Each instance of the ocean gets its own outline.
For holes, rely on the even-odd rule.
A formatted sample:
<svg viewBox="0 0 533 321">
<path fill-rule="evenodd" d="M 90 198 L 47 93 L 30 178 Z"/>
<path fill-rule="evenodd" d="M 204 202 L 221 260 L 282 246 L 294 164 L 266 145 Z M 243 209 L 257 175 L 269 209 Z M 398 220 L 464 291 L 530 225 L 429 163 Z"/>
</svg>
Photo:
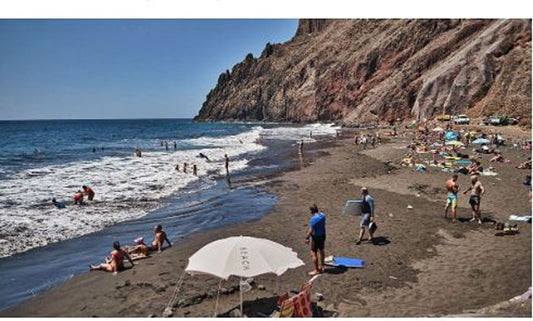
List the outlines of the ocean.
<svg viewBox="0 0 533 321">
<path fill-rule="evenodd" d="M 276 198 L 265 191 L 257 181 L 261 177 L 280 171 L 289 165 L 288 156 L 294 154 L 297 142 L 303 139 L 306 143 L 315 142 L 315 137 L 334 136 L 338 128 L 330 124 L 290 125 L 271 123 L 199 123 L 186 119 L 139 119 L 135 120 L 68 120 L 0 121 L 2 137 L 0 141 L 0 295 L 0 310 L 29 298 L 79 273 L 87 271 L 87 263 L 96 263 L 106 256 L 113 241 L 118 240 L 124 245 L 131 244 L 134 238 L 142 236 L 149 240 L 152 236 L 151 227 L 161 223 L 174 243 L 191 233 L 260 218 L 276 204 Z M 84 185 L 90 186 L 96 193 L 95 200 L 83 206 L 73 205 L 73 194 Z M 225 178 L 224 157 L 226 153 L 230 159 L 230 170 L 233 186 L 228 186 Z M 52 197 L 64 201 L 67 208 L 58 210 L 51 202 Z M 191 175 L 193 163 L 198 167 L 198 176 Z M 134 156 L 135 149 L 142 150 L 142 157 Z M 188 172 L 183 174 L 183 165 L 188 162 Z M 205 154 L 210 160 L 200 157 L 200 153 Z"/>
</svg>

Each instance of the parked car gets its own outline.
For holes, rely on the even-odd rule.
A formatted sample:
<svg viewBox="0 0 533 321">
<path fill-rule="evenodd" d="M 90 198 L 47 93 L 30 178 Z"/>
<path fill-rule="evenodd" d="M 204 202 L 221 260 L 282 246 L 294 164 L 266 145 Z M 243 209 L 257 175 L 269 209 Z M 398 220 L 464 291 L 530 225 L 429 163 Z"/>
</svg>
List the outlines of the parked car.
<svg viewBox="0 0 533 321">
<path fill-rule="evenodd" d="M 460 125 L 467 124 L 467 126 L 470 122 L 470 119 L 465 115 L 460 115 L 453 117 L 453 123 L 456 124 Z"/>
<path fill-rule="evenodd" d="M 498 116 L 491 116 L 489 119 L 489 124 L 495 126 L 501 125 L 500 124 L 500 117 Z"/>
</svg>

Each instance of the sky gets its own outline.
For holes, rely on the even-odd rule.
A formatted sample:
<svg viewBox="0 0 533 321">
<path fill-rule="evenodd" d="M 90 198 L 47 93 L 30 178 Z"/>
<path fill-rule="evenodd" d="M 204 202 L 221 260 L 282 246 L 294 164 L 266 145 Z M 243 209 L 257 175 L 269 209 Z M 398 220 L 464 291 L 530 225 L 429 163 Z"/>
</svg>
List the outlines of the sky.
<svg viewBox="0 0 533 321">
<path fill-rule="evenodd" d="M 297 29 L 297 19 L 279 19 L 234 20 L 226 19 L 203 20 L 197 19 L 147 20 L 15 20 L 1 19 L 0 26 L 0 120 L 31 119 L 104 119 L 127 118 L 190 118 L 196 115 L 210 90 L 214 87 L 220 74 L 242 60 L 250 52 L 257 58 L 267 42 L 280 43 L 290 40 Z"/>
</svg>

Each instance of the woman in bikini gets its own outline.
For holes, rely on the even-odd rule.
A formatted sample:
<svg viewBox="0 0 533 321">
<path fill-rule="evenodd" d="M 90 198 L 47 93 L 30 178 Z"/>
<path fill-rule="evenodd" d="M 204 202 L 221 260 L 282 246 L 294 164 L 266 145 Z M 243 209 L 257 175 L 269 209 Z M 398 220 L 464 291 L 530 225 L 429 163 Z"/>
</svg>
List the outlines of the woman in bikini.
<svg viewBox="0 0 533 321">
<path fill-rule="evenodd" d="M 119 242 L 115 241 L 113 245 L 114 250 L 110 254 L 111 259 L 106 261 L 106 263 L 102 263 L 98 265 L 89 265 L 91 271 L 97 270 L 101 270 L 109 272 L 113 272 L 115 273 L 119 271 L 124 270 L 124 258 L 127 258 L 133 268 L 134 264 L 131 258 L 127 252 L 121 248 Z"/>
</svg>

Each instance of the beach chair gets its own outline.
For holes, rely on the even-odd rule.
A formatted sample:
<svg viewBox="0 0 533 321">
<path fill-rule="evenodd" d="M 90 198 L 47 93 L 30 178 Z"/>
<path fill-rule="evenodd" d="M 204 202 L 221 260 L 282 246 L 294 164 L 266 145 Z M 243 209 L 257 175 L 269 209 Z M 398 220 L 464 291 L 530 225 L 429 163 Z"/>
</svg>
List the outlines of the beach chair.
<svg viewBox="0 0 533 321">
<path fill-rule="evenodd" d="M 301 288 L 299 293 L 294 296 L 289 297 L 288 292 L 280 297 L 278 303 L 280 311 L 271 315 L 274 317 L 312 317 L 313 313 L 311 297 L 312 282 L 321 275 L 316 275 L 307 282 L 303 284 Z"/>
</svg>

